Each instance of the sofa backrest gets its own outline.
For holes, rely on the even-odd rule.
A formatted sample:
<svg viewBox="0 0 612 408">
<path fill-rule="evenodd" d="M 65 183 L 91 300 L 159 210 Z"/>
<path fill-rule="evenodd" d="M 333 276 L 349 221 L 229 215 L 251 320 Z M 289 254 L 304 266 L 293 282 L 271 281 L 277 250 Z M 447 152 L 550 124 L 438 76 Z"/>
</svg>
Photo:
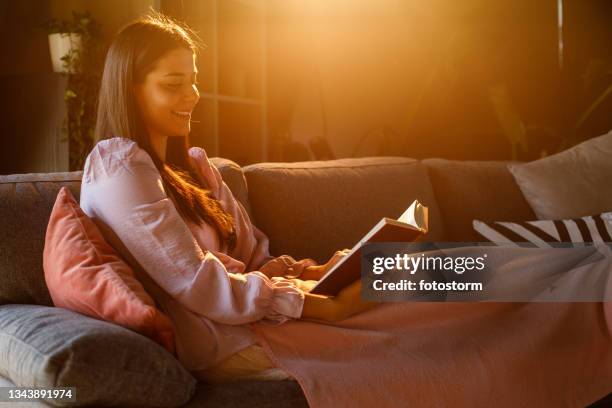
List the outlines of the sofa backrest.
<svg viewBox="0 0 612 408">
<path fill-rule="evenodd" d="M 477 242 L 482 240 L 474 230 L 471 223 L 475 218 L 487 222 L 496 221 L 524 221 L 537 219 L 507 167 L 510 162 L 496 161 L 462 161 L 438 159 L 428 159 L 421 162 L 427 167 L 445 227 L 447 241 L 454 242 Z"/>
<path fill-rule="evenodd" d="M 82 171 L 65 173 L 36 173 L 0 176 L 0 234 L 3 240 L 0 249 L 0 304 L 13 303 L 31 303 L 52 306 L 53 304 L 46 286 L 42 269 L 42 257 L 45 234 L 50 214 L 59 190 L 63 186 L 68 187 L 76 198 L 79 195 Z"/>
<path fill-rule="evenodd" d="M 248 196 L 248 191 L 245 177 L 241 167 L 233 161 L 225 158 L 211 157 L 211 161 L 221 174 L 223 181 L 227 184 L 235 198 L 244 206 L 249 216 L 252 217 L 251 207 Z"/>
<path fill-rule="evenodd" d="M 430 208 L 430 232 L 428 239 L 432 241 L 479 241 L 471 226 L 473 218 L 488 221 L 519 221 L 536 218 L 503 162 L 459 161 L 432 159 L 421 161 L 398 157 L 377 157 L 314 162 L 254 164 L 241 169 L 234 161 L 218 158 L 211 159 L 236 197 L 245 206 L 255 224 L 270 237 L 270 250 L 273 255 L 289 254 L 299 259 L 309 257 L 324 263 L 336 249 L 349 248 L 382 217 L 397 217 L 416 197 Z M 42 267 L 42 254 L 47 223 L 59 189 L 63 186 L 68 187 L 76 198 L 80 197 L 81 172 L 60 173 L 20 174 L 0 177 L 0 304 L 17 303 L 52 304 L 45 282 Z"/>
<path fill-rule="evenodd" d="M 80 197 L 82 171 L 75 172 L 51 173 L 32 173 L 0 176 L 0 236 L 3 240 L 0 244 L 0 305 L 11 303 L 26 303 L 53 306 L 45 281 L 42 264 L 42 258 L 46 230 L 49 218 L 59 190 L 63 186 L 67 186 L 78 201 Z M 239 166 L 230 160 L 218 158 L 210 159 L 220 171 L 224 180 L 237 198 L 250 211 L 244 176 Z"/>
<path fill-rule="evenodd" d="M 256 225 L 270 238 L 270 250 L 273 255 L 289 254 L 296 258 L 312 258 L 320 262 L 327 261 L 334 251 L 351 247 L 383 217 L 396 218 L 417 198 L 429 208 L 430 220 L 428 240 L 437 241 L 444 239 L 444 229 L 426 167 L 417 160 L 403 157 L 371 157 L 309 162 L 279 163 L 261 163 L 243 167 L 249 189 L 249 199 Z"/>
</svg>

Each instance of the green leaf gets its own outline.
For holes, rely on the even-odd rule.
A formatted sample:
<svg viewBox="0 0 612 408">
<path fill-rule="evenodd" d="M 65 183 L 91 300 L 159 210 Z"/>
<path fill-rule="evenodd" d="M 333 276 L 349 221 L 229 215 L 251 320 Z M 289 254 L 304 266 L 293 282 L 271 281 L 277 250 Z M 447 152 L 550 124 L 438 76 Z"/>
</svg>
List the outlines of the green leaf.
<svg viewBox="0 0 612 408">
<path fill-rule="evenodd" d="M 69 89 L 68 88 L 65 92 L 64 99 L 66 100 L 76 98 L 77 96 L 75 92 Z"/>
</svg>

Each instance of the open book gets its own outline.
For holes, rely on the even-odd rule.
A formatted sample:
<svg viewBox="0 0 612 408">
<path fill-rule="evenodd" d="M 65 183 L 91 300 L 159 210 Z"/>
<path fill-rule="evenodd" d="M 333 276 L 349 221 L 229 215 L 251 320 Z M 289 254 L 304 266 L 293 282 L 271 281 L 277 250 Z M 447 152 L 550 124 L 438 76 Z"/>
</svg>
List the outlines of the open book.
<svg viewBox="0 0 612 408">
<path fill-rule="evenodd" d="M 311 290 L 310 293 L 334 296 L 342 289 L 361 277 L 361 247 L 367 242 L 413 242 L 428 231 L 428 209 L 416 200 L 410 206 L 397 220 L 385 217 L 379 222 L 352 248 L 350 252 L 330 269 Z"/>
</svg>

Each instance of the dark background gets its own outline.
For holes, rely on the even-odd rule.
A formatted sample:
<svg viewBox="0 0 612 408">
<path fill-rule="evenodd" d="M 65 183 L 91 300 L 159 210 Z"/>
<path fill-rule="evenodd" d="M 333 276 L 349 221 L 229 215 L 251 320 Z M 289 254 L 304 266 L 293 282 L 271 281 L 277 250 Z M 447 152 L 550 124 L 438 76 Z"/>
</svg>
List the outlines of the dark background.
<svg viewBox="0 0 612 408">
<path fill-rule="evenodd" d="M 271 0 L 260 2 L 264 15 L 260 32 L 264 33 L 265 76 L 264 93 L 258 95 L 265 105 L 266 138 L 238 124 L 254 122 L 254 129 L 262 128 L 255 110 L 229 104 L 220 111 L 219 149 L 208 152 L 246 164 L 260 160 L 289 161 L 358 156 L 395 155 L 423 158 L 530 160 L 558 151 L 579 141 L 600 135 L 612 129 L 611 101 L 605 92 L 612 84 L 612 2 L 601 0 L 530 1 L 526 0 L 464 1 L 324 1 Z M 104 41 L 108 43 L 117 29 L 153 6 L 183 20 L 205 21 L 208 16 L 194 16 L 189 1 L 122 1 L 0 0 L 0 63 L 1 127 L 0 174 L 59 170 L 43 164 L 51 133 L 56 132 L 64 116 L 62 75 L 51 72 L 47 35 L 39 25 L 51 17 L 67 17 L 73 9 L 91 11 L 104 27 Z M 208 148 L 207 103 L 202 102 L 201 125 L 195 130 L 194 141 Z M 508 129 L 523 128 L 528 144 L 517 143 L 513 152 Z M 560 3 L 563 8 L 563 62 L 558 56 L 559 35 L 557 17 Z M 600 103 L 581 121 L 583 114 L 599 99 Z M 200 56 L 204 74 L 207 55 Z M 247 143 L 248 150 L 238 150 L 234 147 Z M 497 103 L 491 98 L 497 88 Z M 206 75 L 198 79 L 206 83 Z M 205 43 L 211 40 L 202 34 Z"/>
</svg>

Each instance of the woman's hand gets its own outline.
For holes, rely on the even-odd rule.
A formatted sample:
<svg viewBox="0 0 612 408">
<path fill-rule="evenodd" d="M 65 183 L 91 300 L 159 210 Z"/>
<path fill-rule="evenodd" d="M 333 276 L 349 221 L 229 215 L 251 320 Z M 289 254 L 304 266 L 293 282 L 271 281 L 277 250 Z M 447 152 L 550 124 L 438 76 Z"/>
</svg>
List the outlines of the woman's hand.
<svg viewBox="0 0 612 408">
<path fill-rule="evenodd" d="M 340 291 L 337 296 L 332 299 L 335 304 L 336 313 L 333 317 L 337 320 L 342 320 L 354 315 L 370 309 L 380 304 L 379 302 L 371 302 L 363 301 L 361 297 L 361 291 L 362 287 L 361 280 L 357 280 Z"/>
<path fill-rule="evenodd" d="M 269 261 L 259 268 L 259 271 L 263 273 L 270 278 L 278 276 L 283 276 L 293 278 L 301 275 L 309 267 L 317 265 L 316 261 L 308 258 L 297 261 L 292 257 L 288 255 L 282 255 Z"/>
<path fill-rule="evenodd" d="M 299 277 L 299 279 L 306 280 L 318 280 L 327 273 L 330 269 L 347 255 L 351 251 L 348 249 L 344 249 L 335 253 L 328 262 L 322 265 L 315 265 L 307 266 Z"/>
<path fill-rule="evenodd" d="M 341 290 L 336 297 L 328 297 L 306 293 L 301 319 L 313 319 L 331 322 L 343 320 L 351 316 L 370 309 L 378 305 L 378 302 L 366 302 L 361 299 L 361 281 L 358 280 Z"/>
</svg>

